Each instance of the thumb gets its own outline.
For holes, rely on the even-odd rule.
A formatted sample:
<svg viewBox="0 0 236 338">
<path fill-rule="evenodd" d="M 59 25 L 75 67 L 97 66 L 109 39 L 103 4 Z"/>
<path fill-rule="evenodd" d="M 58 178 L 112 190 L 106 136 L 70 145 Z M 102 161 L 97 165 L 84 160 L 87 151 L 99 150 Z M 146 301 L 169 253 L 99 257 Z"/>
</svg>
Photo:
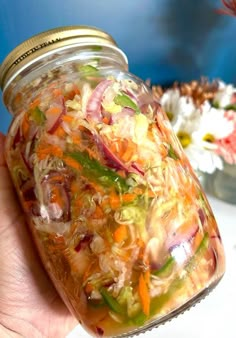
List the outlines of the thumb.
<svg viewBox="0 0 236 338">
<path fill-rule="evenodd" d="M 0 232 L 4 227 L 9 226 L 10 223 L 14 223 L 17 219 L 16 215 L 20 215 L 19 207 L 12 181 L 7 165 L 5 160 L 4 153 L 5 141 L 6 137 L 0 131 Z"/>
<path fill-rule="evenodd" d="M 1 197 L 2 197 L 6 194 L 6 190 L 11 190 L 12 188 L 12 183 L 9 172 L 7 166 L 4 154 L 5 150 L 5 139 L 6 139 L 5 135 L 0 132 L 0 211 L 1 209 Z"/>
<path fill-rule="evenodd" d="M 0 166 L 4 166 L 6 163 L 5 164 L 4 151 L 5 137 L 0 131 Z"/>
</svg>

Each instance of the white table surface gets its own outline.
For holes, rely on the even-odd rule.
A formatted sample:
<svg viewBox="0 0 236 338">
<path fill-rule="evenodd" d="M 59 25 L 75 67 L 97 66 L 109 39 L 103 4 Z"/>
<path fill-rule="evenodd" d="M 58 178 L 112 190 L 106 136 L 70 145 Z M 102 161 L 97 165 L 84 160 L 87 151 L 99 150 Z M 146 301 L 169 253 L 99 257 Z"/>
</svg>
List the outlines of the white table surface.
<svg viewBox="0 0 236 338">
<path fill-rule="evenodd" d="M 216 288 L 203 300 L 193 308 L 169 322 L 151 331 L 139 335 L 140 338 L 154 337 L 161 338 L 236 338 L 236 206 L 223 202 L 218 199 L 208 196 L 208 198 L 218 223 L 225 249 L 226 255 L 226 272 L 223 278 Z M 92 338 L 79 325 L 66 338 Z"/>
</svg>

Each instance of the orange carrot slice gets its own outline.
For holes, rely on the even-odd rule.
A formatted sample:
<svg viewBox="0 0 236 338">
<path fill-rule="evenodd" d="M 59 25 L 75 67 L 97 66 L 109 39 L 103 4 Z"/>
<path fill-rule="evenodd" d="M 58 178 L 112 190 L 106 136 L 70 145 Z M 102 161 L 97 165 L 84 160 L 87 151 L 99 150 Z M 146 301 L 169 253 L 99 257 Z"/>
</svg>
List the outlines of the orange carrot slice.
<svg viewBox="0 0 236 338">
<path fill-rule="evenodd" d="M 115 193 L 116 192 L 111 192 L 110 196 L 109 197 L 110 207 L 113 209 L 111 210 L 115 210 L 118 209 L 121 205 L 121 201 L 120 196 Z"/>
<path fill-rule="evenodd" d="M 119 226 L 115 231 L 113 235 L 114 240 L 115 242 L 120 243 L 126 240 L 128 236 L 127 226 L 124 224 L 123 224 Z"/>
<path fill-rule="evenodd" d="M 140 299 L 143 312 L 146 316 L 149 316 L 150 312 L 150 296 L 148 287 L 143 274 L 140 274 L 139 281 L 138 290 Z"/>
<path fill-rule="evenodd" d="M 63 156 L 63 152 L 61 148 L 58 146 L 50 144 L 44 143 L 40 143 L 36 150 L 36 153 L 39 159 L 39 160 L 43 160 L 48 156 L 50 155 L 55 156 L 60 158 Z"/>
<path fill-rule="evenodd" d="M 136 194 L 131 193 L 127 193 L 123 195 L 122 194 L 122 198 L 123 202 L 129 203 L 133 201 L 136 197 Z"/>
</svg>

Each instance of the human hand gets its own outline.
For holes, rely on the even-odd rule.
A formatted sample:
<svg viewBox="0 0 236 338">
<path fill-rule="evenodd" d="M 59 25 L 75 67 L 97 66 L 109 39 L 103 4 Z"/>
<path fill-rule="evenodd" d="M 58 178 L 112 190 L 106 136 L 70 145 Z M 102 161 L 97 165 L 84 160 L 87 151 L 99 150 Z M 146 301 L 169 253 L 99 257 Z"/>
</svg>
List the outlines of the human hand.
<svg viewBox="0 0 236 338">
<path fill-rule="evenodd" d="M 27 228 L 24 215 L 17 201 L 3 154 L 5 136 L 0 133 L 0 235 L 0 334 L 1 338 L 12 337 L 37 338 L 64 338 L 76 324 L 76 320 L 72 317 L 57 293 L 42 266 Z"/>
</svg>

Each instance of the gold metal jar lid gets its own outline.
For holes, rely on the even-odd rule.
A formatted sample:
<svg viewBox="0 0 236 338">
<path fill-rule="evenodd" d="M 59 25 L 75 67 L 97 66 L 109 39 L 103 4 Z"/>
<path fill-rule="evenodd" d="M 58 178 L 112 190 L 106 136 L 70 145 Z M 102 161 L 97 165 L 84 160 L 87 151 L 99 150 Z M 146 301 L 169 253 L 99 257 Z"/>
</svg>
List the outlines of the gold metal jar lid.
<svg viewBox="0 0 236 338">
<path fill-rule="evenodd" d="M 8 56 L 5 59 L 0 67 L 0 88 L 3 90 L 8 81 L 18 73 L 23 68 L 24 68 L 43 55 L 49 52 L 68 47 L 68 46 L 77 44 L 79 45 L 83 44 L 111 46 L 117 50 L 123 59 L 124 63 L 127 63 L 127 59 L 124 53 L 118 48 L 116 43 L 110 35 L 103 31 L 94 27 L 84 26 L 66 26 L 49 30 L 36 35 L 23 42 L 10 52 Z"/>
</svg>

